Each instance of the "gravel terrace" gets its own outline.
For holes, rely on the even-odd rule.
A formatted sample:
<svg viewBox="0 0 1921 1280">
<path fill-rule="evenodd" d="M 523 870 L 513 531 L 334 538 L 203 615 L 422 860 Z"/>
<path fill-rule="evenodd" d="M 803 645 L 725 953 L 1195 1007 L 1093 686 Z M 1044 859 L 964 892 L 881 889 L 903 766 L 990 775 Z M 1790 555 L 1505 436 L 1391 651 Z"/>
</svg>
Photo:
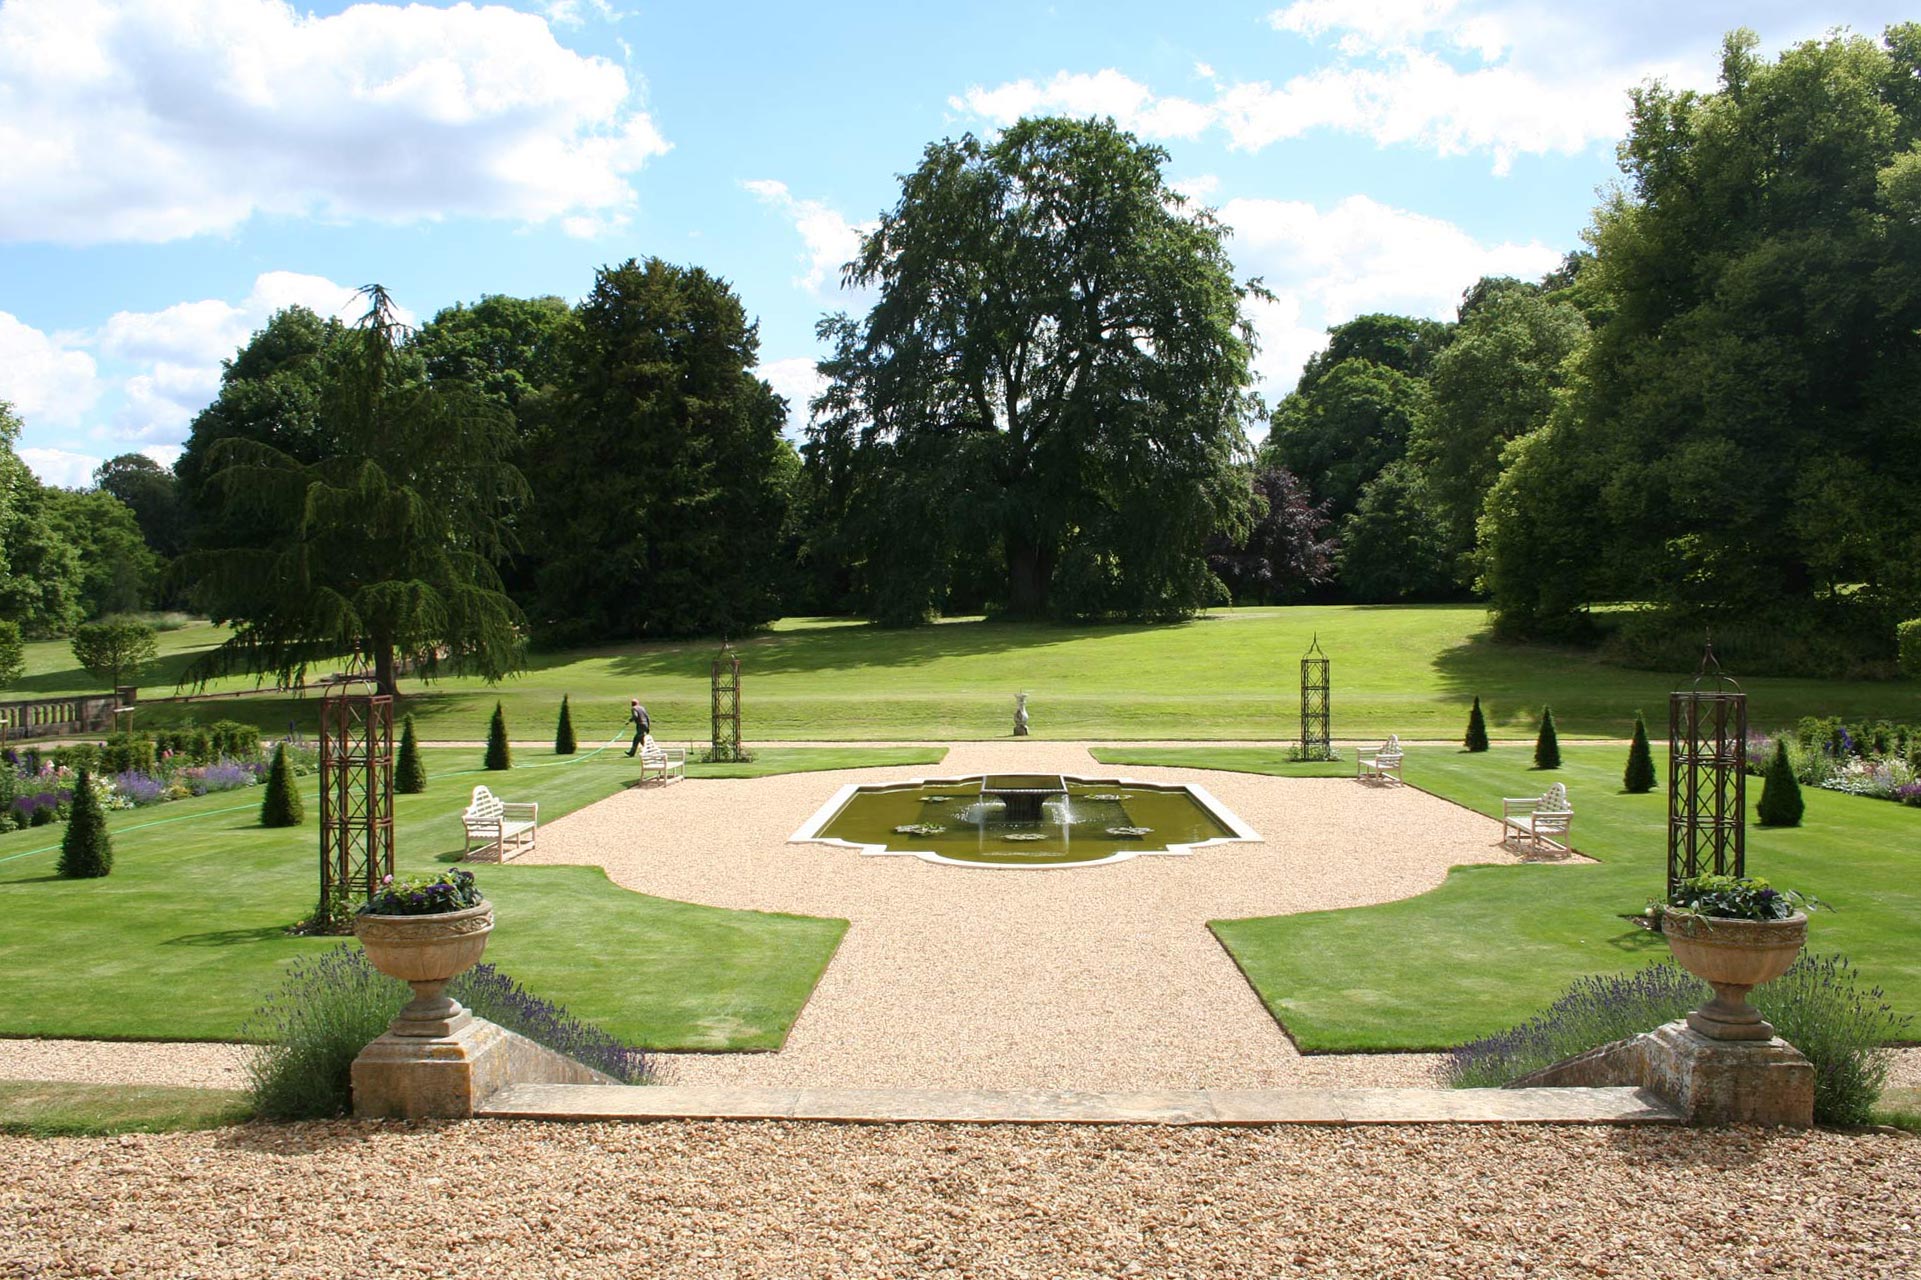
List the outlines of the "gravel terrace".
<svg viewBox="0 0 1921 1280">
<path fill-rule="evenodd" d="M 1098 765 L 1083 744 L 1035 742 L 957 744 L 940 766 L 800 774 L 745 781 L 692 781 L 624 793 L 545 826 L 533 861 L 599 864 L 617 883 L 642 892 L 713 905 L 845 917 L 853 926 L 780 1054 L 684 1055 L 668 1064 L 675 1083 L 895 1087 L 1130 1089 L 1428 1084 L 1434 1079 L 1435 1054 L 1303 1059 L 1264 1008 L 1204 923 L 1211 919 L 1342 907 L 1410 896 L 1439 884 L 1451 864 L 1511 860 L 1494 821 L 1408 788 L 1369 788 L 1347 779 L 1279 779 L 1219 772 Z M 1018 770 L 1199 783 L 1265 838 L 1263 843 L 1219 845 L 1185 856 L 1149 856 L 1095 868 L 991 869 L 933 865 L 912 857 L 879 857 L 786 839 L 845 782 Z"/>
<path fill-rule="evenodd" d="M 1909 1280 L 1921 1271 L 1921 1141 L 1899 1136 L 1721 1130 L 1492 1127 L 1209 1129 L 751 1124 L 551 1125 L 469 1122 L 429 1126 L 316 1124 L 100 1140 L 0 1140 L 0 1275 L 325 1278 L 415 1275 L 478 1277 L 856 1277 L 1305 1276 L 1383 1280 L 1537 1278 Z"/>
</svg>

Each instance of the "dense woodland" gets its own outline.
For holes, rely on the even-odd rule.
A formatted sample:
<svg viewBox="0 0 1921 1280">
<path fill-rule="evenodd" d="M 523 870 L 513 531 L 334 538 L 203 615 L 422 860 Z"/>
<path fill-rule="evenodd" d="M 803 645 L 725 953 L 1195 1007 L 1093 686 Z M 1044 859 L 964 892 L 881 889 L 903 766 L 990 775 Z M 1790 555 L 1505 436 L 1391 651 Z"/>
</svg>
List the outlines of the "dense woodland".
<svg viewBox="0 0 1921 1280">
<path fill-rule="evenodd" d="M 1337 327 L 1278 404 L 1253 394 L 1255 335 L 1244 310 L 1262 286 L 1232 277 L 1224 225 L 1166 185 L 1166 153 L 1103 121 L 1024 120 L 996 138 L 933 143 L 844 274 L 876 300 L 867 315 L 824 317 L 826 393 L 813 405 L 788 405 L 757 377 L 757 333 L 744 300 L 703 269 L 644 258 L 603 268 L 583 302 L 487 296 L 406 330 L 377 288 L 356 325 L 283 310 L 236 353 L 171 471 L 135 454 L 109 460 L 84 492 L 40 485 L 12 453 L 20 423 L 0 411 L 0 614 L 30 636 L 64 635 L 87 618 L 154 607 L 192 608 L 235 624 L 234 641 L 205 667 L 295 674 L 319 659 L 358 649 L 390 680 L 396 662 L 497 677 L 522 662 L 523 647 L 746 632 L 784 613 L 835 611 L 906 626 L 954 612 L 1173 620 L 1224 602 L 1486 600 L 1505 634 L 1602 645 L 1621 661 L 1687 664 L 1705 627 L 1748 672 L 1891 673 L 1896 623 L 1921 611 L 1921 25 L 1902 25 L 1877 40 L 1843 34 L 1760 60 L 1748 33 L 1728 37 L 1717 93 L 1636 88 L 1618 184 L 1559 270 L 1542 280 L 1481 279 L 1451 320 L 1368 314 Z"/>
</svg>

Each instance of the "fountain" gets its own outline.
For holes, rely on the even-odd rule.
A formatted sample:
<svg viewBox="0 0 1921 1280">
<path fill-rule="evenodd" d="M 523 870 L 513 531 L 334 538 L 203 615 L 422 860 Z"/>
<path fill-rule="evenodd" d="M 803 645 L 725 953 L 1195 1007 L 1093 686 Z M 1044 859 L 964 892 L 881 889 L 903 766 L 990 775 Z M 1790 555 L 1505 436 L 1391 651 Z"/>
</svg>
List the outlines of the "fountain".
<svg viewBox="0 0 1921 1280">
<path fill-rule="evenodd" d="M 843 786 L 790 840 L 834 844 L 872 854 L 906 854 L 941 864 L 1041 867 L 1112 862 L 1143 854 L 1183 854 L 1212 843 L 1260 839 L 1199 786 L 1085 778 L 1054 774 L 1015 774 Z"/>
<path fill-rule="evenodd" d="M 989 775 L 981 778 L 979 792 L 983 800 L 997 799 L 1002 803 L 1006 820 L 1010 822 L 1041 822 L 1044 802 L 1053 796 L 1065 797 L 1069 791 L 1062 775 Z"/>
</svg>

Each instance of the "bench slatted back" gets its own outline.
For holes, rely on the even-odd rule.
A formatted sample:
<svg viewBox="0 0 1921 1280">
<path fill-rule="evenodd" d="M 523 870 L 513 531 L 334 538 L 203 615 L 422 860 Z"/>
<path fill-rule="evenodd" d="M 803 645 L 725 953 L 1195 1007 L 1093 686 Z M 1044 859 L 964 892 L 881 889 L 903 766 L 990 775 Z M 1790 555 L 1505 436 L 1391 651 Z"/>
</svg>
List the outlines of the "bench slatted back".
<svg viewBox="0 0 1921 1280">
<path fill-rule="evenodd" d="M 475 825 L 499 825 L 504 812 L 503 803 L 484 786 L 476 786 L 465 819 Z"/>
</svg>

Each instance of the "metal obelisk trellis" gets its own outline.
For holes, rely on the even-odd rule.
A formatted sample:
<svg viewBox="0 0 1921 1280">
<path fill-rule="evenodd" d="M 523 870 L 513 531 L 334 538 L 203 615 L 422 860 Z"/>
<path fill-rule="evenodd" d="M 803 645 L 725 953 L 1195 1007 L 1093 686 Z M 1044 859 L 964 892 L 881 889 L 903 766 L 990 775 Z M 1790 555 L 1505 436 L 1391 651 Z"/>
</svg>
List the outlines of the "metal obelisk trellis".
<svg viewBox="0 0 1921 1280">
<path fill-rule="evenodd" d="M 713 660 L 711 666 L 711 738 L 710 759 L 716 761 L 736 761 L 744 759 L 741 746 L 740 717 L 740 661 L 737 653 L 724 643 L 722 650 Z"/>
<path fill-rule="evenodd" d="M 1301 721 L 1299 753 L 1302 760 L 1326 760 L 1331 758 L 1331 663 L 1320 648 L 1317 633 L 1310 648 L 1301 661 L 1300 691 L 1301 697 Z"/>
<path fill-rule="evenodd" d="M 1670 898 L 1680 881 L 1701 874 L 1745 875 L 1746 694 L 1722 671 L 1709 643 L 1693 686 L 1670 694 L 1667 891 Z"/>
<path fill-rule="evenodd" d="M 383 877 L 393 873 L 393 696 L 376 693 L 372 678 L 357 674 L 329 685 L 321 701 L 320 750 L 320 902 L 323 913 L 331 910 L 339 896 L 363 897 L 371 894 Z"/>
</svg>

